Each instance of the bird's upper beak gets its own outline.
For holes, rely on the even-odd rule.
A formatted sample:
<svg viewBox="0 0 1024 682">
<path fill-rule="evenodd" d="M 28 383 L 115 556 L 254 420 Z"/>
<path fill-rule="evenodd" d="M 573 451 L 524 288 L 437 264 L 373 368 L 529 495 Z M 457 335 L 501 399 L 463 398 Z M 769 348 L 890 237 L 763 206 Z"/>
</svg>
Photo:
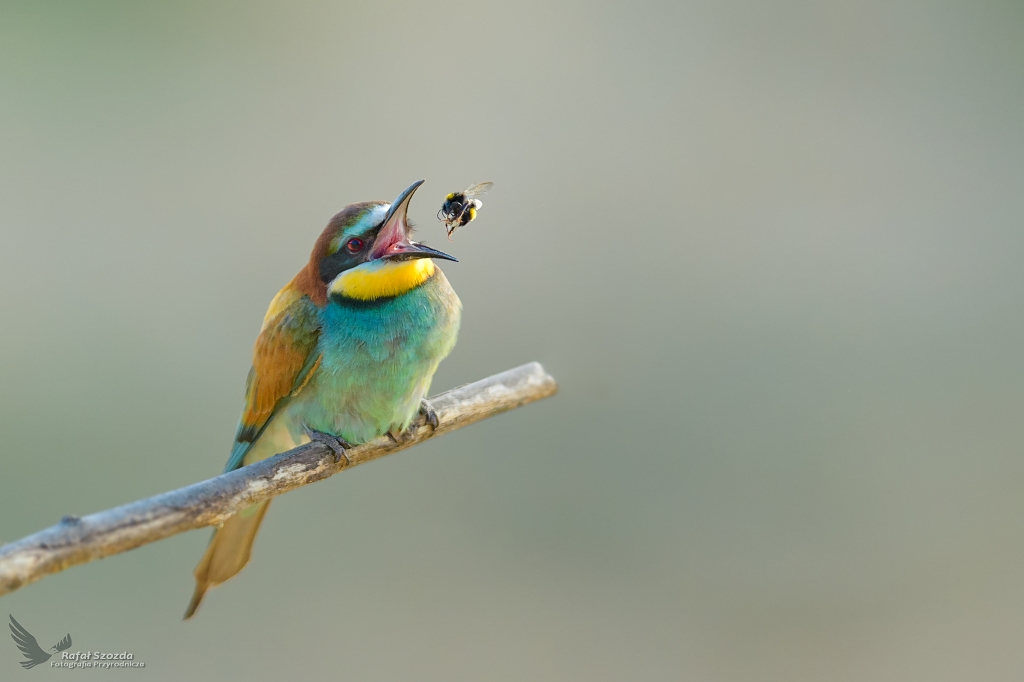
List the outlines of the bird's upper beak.
<svg viewBox="0 0 1024 682">
<path fill-rule="evenodd" d="M 371 259 L 384 258 L 394 260 L 407 260 L 417 258 L 438 258 L 458 262 L 453 256 L 410 240 L 410 229 L 407 216 L 408 205 L 414 193 L 424 181 L 420 180 L 414 183 L 400 194 L 391 205 L 374 242 L 371 252 Z"/>
</svg>

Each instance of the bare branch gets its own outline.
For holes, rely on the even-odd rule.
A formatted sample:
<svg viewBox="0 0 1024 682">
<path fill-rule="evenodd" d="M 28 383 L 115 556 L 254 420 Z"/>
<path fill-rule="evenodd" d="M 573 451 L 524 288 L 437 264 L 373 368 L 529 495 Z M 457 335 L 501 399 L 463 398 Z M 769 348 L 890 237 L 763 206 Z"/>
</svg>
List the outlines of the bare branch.
<svg viewBox="0 0 1024 682">
<path fill-rule="evenodd" d="M 423 441 L 554 394 L 558 386 L 539 363 L 531 363 L 440 394 L 430 399 L 440 422 L 434 431 L 420 418 L 398 444 L 385 436 L 346 451 L 352 464 L 334 463 L 334 453 L 324 444 L 311 443 L 235 471 L 173 491 L 79 518 L 67 516 L 58 524 L 0 548 L 0 595 L 10 593 L 47 575 L 81 564 L 122 552 L 186 531 L 217 524 L 249 505 L 329 477 L 342 470 L 410 447 Z"/>
</svg>

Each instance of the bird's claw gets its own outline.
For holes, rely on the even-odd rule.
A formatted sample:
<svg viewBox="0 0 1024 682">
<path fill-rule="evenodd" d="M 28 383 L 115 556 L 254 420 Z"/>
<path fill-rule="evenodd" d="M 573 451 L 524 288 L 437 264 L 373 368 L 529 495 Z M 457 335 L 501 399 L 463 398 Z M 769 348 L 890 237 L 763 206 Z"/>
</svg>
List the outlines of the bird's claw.
<svg viewBox="0 0 1024 682">
<path fill-rule="evenodd" d="M 421 399 L 419 410 L 419 413 L 424 416 L 426 424 L 429 424 L 435 431 L 439 425 L 439 420 L 436 412 L 430 402 L 425 399 Z"/>
<path fill-rule="evenodd" d="M 435 430 L 439 424 L 438 416 L 432 405 L 425 399 L 421 399 L 418 413 L 424 417 L 425 423 L 430 425 Z M 394 444 L 398 444 L 413 436 L 419 427 L 415 422 L 410 424 L 404 431 L 400 431 L 393 429 L 386 431 L 385 434 Z"/>
<path fill-rule="evenodd" d="M 313 429 L 307 427 L 305 430 L 308 437 L 312 441 L 324 444 L 334 452 L 334 462 L 339 463 L 343 457 L 347 466 L 351 465 L 351 461 L 346 452 L 347 448 L 354 447 L 342 438 Z"/>
</svg>

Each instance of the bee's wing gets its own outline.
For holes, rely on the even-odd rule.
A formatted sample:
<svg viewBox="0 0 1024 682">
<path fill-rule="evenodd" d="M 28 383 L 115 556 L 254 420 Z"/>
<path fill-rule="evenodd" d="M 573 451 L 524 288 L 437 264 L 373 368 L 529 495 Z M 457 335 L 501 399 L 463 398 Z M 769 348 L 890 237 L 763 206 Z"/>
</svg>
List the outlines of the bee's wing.
<svg viewBox="0 0 1024 682">
<path fill-rule="evenodd" d="M 467 199 L 480 196 L 486 195 L 489 190 L 493 187 L 494 182 L 485 182 L 481 183 L 475 184 L 465 190 L 464 193 Z"/>
</svg>

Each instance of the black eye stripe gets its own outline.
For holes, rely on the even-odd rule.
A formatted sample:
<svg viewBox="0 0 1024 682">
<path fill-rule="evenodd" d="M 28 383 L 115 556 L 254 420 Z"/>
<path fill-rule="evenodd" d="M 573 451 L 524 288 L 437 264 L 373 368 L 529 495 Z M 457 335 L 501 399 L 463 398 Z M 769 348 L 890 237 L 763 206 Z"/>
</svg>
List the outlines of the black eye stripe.
<svg viewBox="0 0 1024 682">
<path fill-rule="evenodd" d="M 366 261 L 369 255 L 367 245 L 371 243 L 374 236 L 374 232 L 369 232 L 357 237 L 350 237 L 341 243 L 336 252 L 329 253 L 320 260 L 319 267 L 320 279 L 325 283 L 329 283 L 339 274 L 344 271 L 357 266 Z"/>
</svg>

